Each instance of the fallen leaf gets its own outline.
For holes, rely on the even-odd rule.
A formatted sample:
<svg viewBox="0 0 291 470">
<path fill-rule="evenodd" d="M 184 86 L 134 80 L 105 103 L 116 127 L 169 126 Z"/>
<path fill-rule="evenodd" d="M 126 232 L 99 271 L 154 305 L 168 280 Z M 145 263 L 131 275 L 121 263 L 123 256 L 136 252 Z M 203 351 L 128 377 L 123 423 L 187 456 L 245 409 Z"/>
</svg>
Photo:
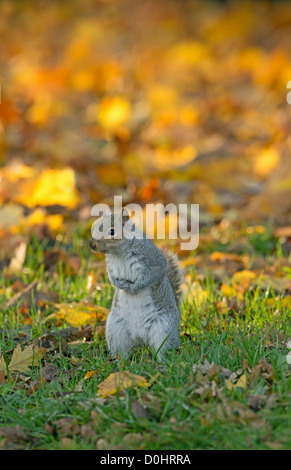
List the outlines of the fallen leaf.
<svg viewBox="0 0 291 470">
<path fill-rule="evenodd" d="M 71 417 L 63 417 L 65 418 L 61 418 L 53 423 L 53 425 L 57 427 L 59 432 L 62 435 L 60 436 L 71 437 L 80 430 L 79 425 L 75 422 L 75 418 Z"/>
<path fill-rule="evenodd" d="M 127 445 L 134 446 L 135 449 L 138 448 L 137 446 L 144 442 L 144 437 L 142 433 L 139 433 L 135 432 L 137 433 L 128 433 L 122 438 L 122 442 Z"/>
<path fill-rule="evenodd" d="M 17 247 L 15 250 L 14 255 L 9 265 L 9 272 L 20 272 L 23 266 L 25 260 L 27 248 L 27 243 L 23 240 Z"/>
<path fill-rule="evenodd" d="M 132 400 L 131 405 L 131 410 L 136 419 L 143 418 L 147 417 L 148 415 L 147 409 L 137 401 L 136 400 Z"/>
<path fill-rule="evenodd" d="M 59 352 L 65 355 L 67 352 L 68 347 L 66 339 L 65 339 L 56 333 L 55 334 L 51 333 L 52 334 L 46 334 L 39 338 L 38 341 L 38 345 L 43 348 L 49 353 L 54 353 Z"/>
<path fill-rule="evenodd" d="M 8 368 L 10 372 L 22 372 L 24 373 L 28 371 L 30 367 L 38 365 L 40 360 L 44 356 L 45 349 L 32 344 L 23 349 L 22 351 L 19 343 L 15 349 L 14 349 L 12 357 L 10 362 Z M 6 369 L 6 364 L 5 368 L 2 360 L 1 359 L 0 367 L 5 373 Z"/>
<path fill-rule="evenodd" d="M 51 382 L 58 379 L 60 375 L 60 371 L 56 366 L 52 364 L 46 363 L 44 367 L 41 370 L 42 377 L 48 382 Z"/>
<path fill-rule="evenodd" d="M 73 439 L 66 437 L 64 437 L 60 439 L 60 445 L 62 450 L 69 450 L 75 445 L 75 441 Z"/>
<path fill-rule="evenodd" d="M 125 388 L 133 387 L 134 388 L 137 386 L 146 387 L 148 384 L 147 380 L 144 377 L 133 374 L 127 371 L 122 371 L 120 372 L 112 373 L 100 384 L 98 389 L 97 396 L 102 397 L 106 397 L 115 394 L 118 390 L 122 390 Z"/>
<path fill-rule="evenodd" d="M 233 274 L 232 279 L 232 284 L 236 286 L 238 285 L 244 289 L 245 289 L 249 286 L 251 281 L 257 278 L 257 274 L 255 272 L 248 270 L 243 270 L 237 272 Z"/>
<path fill-rule="evenodd" d="M 86 379 L 90 378 L 97 373 L 96 372 L 95 370 L 92 371 L 90 371 L 86 373 L 83 379 L 85 380 Z"/>
<path fill-rule="evenodd" d="M 96 281 L 95 277 L 93 272 L 91 271 L 88 277 L 87 282 L 86 290 L 87 292 L 91 291 L 92 287 L 95 285 Z"/>
<path fill-rule="evenodd" d="M 4 370 L 2 370 L 4 369 L 0 370 L 0 383 L 5 384 L 7 383 L 7 380 L 5 376 Z M 0 365 L 1 368 L 3 366 L 1 365 Z"/>
<path fill-rule="evenodd" d="M 98 116 L 99 123 L 104 129 L 109 130 L 114 130 L 118 128 L 127 121 L 130 116 L 131 111 L 131 107 L 129 101 L 124 98 L 120 96 L 114 97 L 107 97 L 103 99 L 100 105 Z"/>
<path fill-rule="evenodd" d="M 97 321 L 101 321 L 106 319 L 110 311 L 106 308 L 101 306 L 97 306 L 90 304 L 86 303 L 71 302 L 73 303 L 67 303 L 55 304 L 56 310 L 58 311 L 46 317 L 46 321 L 56 318 L 54 319 L 62 320 L 74 327 L 79 327 L 85 325 L 95 325 Z"/>
<path fill-rule="evenodd" d="M 24 431 L 21 425 L 17 423 L 15 427 L 9 426 L 4 427 L 6 428 L 0 428 L 0 436 L 6 437 L 9 441 L 13 442 L 26 441 L 34 440 L 35 439 L 29 437 Z"/>
<path fill-rule="evenodd" d="M 252 410 L 256 412 L 263 408 L 263 406 L 264 406 L 267 398 L 261 395 L 251 395 L 249 398 L 248 405 Z"/>
<path fill-rule="evenodd" d="M 262 177 L 262 178 L 266 176 L 275 169 L 278 165 L 280 161 L 280 156 L 278 151 L 274 148 L 265 148 L 261 153 L 257 155 L 254 164 L 254 171 L 258 176 Z"/>
<path fill-rule="evenodd" d="M 29 179 L 23 182 L 20 188 L 19 194 L 16 201 L 29 207 L 56 205 L 56 204 L 72 208 L 78 204 L 79 198 L 75 185 L 75 173 L 72 168 L 54 169 L 46 168 L 35 178 Z"/>
<path fill-rule="evenodd" d="M 233 383 L 229 380 L 225 380 L 226 386 L 228 390 L 232 390 L 238 388 L 242 388 L 243 390 L 247 390 L 247 383 L 246 376 L 244 373 L 238 380 L 235 384 Z"/>
</svg>

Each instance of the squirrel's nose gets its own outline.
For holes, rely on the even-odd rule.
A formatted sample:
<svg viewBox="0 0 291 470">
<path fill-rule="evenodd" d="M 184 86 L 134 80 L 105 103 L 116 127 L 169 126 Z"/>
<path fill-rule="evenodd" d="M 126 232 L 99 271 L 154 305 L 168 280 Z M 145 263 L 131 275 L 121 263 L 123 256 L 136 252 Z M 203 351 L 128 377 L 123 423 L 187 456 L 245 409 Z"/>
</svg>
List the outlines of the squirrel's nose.
<svg viewBox="0 0 291 470">
<path fill-rule="evenodd" d="M 96 242 L 92 239 L 91 238 L 89 245 L 92 250 L 96 251 Z"/>
</svg>

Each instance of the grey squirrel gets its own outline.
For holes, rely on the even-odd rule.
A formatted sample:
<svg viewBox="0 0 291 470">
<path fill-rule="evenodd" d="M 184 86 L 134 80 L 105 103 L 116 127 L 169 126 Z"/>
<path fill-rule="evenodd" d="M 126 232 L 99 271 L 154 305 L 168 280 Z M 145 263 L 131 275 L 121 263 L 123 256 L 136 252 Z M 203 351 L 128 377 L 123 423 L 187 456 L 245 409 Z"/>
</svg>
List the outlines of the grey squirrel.
<svg viewBox="0 0 291 470">
<path fill-rule="evenodd" d="M 165 351 L 179 346 L 179 330 L 180 314 L 179 307 L 181 300 L 181 273 L 174 255 L 160 250 L 155 245 L 147 236 L 137 229 L 127 213 L 122 212 L 121 214 L 105 214 L 95 222 L 90 247 L 93 252 L 100 252 L 105 254 L 109 280 L 116 287 L 109 316 L 106 325 L 106 339 L 109 351 L 114 356 L 119 355 L 125 359 L 135 346 L 145 344 L 154 349 L 160 360 L 163 356 Z"/>
</svg>

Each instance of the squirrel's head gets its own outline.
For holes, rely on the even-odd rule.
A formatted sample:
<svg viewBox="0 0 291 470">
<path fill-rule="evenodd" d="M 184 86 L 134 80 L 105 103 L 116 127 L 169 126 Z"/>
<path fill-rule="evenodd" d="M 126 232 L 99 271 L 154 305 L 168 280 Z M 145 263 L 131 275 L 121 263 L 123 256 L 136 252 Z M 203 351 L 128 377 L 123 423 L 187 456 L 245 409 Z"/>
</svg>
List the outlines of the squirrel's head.
<svg viewBox="0 0 291 470">
<path fill-rule="evenodd" d="M 90 242 L 90 247 L 93 252 L 109 253 L 113 253 L 117 254 L 122 252 L 125 248 L 130 239 L 127 235 L 130 233 L 131 227 L 133 225 L 129 220 L 129 214 L 123 211 L 121 214 L 105 214 L 94 223 L 92 229 L 92 238 Z"/>
</svg>

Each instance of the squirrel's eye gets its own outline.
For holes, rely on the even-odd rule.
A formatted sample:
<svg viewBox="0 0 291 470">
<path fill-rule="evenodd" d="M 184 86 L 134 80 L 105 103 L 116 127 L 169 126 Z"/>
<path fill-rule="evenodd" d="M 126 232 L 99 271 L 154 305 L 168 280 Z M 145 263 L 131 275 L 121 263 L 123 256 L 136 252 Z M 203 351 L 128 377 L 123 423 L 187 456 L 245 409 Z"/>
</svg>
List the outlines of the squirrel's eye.
<svg viewBox="0 0 291 470">
<path fill-rule="evenodd" d="M 112 228 L 110 228 L 108 233 L 109 233 L 110 236 L 114 236 L 115 232 L 116 231 Z"/>
</svg>

